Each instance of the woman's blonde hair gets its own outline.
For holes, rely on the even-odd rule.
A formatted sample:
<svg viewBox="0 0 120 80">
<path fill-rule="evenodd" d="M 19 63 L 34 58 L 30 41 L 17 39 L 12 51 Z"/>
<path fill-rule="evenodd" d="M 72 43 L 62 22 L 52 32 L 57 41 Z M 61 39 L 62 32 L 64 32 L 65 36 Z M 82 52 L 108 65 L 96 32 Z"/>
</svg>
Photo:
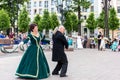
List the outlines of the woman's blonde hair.
<svg viewBox="0 0 120 80">
<path fill-rule="evenodd" d="M 57 32 L 59 28 L 57 27 L 55 27 L 54 31 L 53 29 L 53 34 L 55 34 Z"/>
</svg>

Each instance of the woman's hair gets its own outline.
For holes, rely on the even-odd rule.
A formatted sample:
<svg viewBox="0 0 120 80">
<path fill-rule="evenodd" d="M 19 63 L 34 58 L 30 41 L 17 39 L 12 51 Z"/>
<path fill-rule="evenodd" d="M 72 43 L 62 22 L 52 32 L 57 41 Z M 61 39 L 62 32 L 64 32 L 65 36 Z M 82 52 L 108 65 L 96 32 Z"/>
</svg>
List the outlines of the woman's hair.
<svg viewBox="0 0 120 80">
<path fill-rule="evenodd" d="M 34 23 L 33 23 L 29 25 L 29 31 L 32 32 L 33 32 L 33 29 L 36 28 L 34 27 L 38 25 Z"/>
<path fill-rule="evenodd" d="M 53 32 L 54 35 L 58 30 L 58 27 L 56 27 Z"/>
</svg>

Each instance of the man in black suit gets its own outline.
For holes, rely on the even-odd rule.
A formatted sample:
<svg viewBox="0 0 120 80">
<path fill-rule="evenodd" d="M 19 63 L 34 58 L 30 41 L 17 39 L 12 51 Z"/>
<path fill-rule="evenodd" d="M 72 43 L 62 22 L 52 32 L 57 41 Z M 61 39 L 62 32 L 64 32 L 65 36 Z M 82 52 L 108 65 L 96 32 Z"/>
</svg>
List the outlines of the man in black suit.
<svg viewBox="0 0 120 80">
<path fill-rule="evenodd" d="M 67 57 L 64 51 L 64 46 L 67 50 L 68 48 L 68 43 L 64 35 L 65 29 L 63 26 L 59 26 L 59 28 L 57 32 L 53 34 L 52 38 L 53 40 L 53 44 L 52 57 L 52 61 L 58 62 L 57 63 L 57 64 L 55 68 L 52 73 L 52 75 L 59 75 L 59 71 L 61 70 L 60 75 L 60 77 L 68 77 L 66 75 L 68 63 Z"/>
</svg>

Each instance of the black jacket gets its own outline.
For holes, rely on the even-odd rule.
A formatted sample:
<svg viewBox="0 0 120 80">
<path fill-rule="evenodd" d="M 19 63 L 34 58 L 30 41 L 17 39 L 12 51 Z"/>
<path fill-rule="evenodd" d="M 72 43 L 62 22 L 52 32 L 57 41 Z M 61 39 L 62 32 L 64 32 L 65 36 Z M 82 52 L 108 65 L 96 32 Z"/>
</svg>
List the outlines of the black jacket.
<svg viewBox="0 0 120 80">
<path fill-rule="evenodd" d="M 58 30 L 55 34 L 54 33 L 52 37 L 53 41 L 53 45 L 52 56 L 52 61 L 57 61 L 68 62 L 67 59 L 66 55 L 64 51 L 65 47 L 67 50 L 68 46 L 68 43 L 64 35 L 59 31 Z"/>
</svg>

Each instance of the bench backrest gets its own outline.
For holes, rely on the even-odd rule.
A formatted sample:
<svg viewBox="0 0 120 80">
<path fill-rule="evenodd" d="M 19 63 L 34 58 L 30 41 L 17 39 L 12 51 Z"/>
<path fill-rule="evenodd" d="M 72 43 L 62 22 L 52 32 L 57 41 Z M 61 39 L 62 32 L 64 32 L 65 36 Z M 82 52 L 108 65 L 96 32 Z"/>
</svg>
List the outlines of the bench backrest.
<svg viewBox="0 0 120 80">
<path fill-rule="evenodd" d="M 11 44 L 11 40 L 9 39 L 0 39 L 0 44 Z"/>
</svg>

